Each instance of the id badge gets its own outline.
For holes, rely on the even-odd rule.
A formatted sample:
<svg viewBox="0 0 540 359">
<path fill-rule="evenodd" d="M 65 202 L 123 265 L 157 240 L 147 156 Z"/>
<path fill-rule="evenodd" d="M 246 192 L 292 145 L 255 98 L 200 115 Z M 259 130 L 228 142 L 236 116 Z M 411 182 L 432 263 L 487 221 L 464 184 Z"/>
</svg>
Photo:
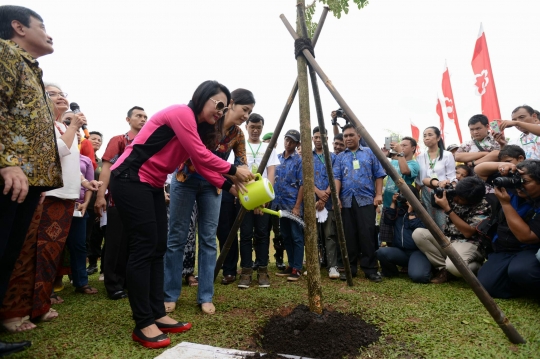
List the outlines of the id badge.
<svg viewBox="0 0 540 359">
<path fill-rule="evenodd" d="M 360 169 L 360 165 L 358 160 L 353 160 L 353 169 L 357 170 Z"/>
<path fill-rule="evenodd" d="M 430 177 L 433 179 L 438 179 L 437 176 L 438 175 L 434 172 L 432 172 Z"/>
<path fill-rule="evenodd" d="M 254 163 L 253 163 L 251 167 L 251 171 L 254 175 L 255 174 L 258 172 L 258 165 Z"/>
</svg>

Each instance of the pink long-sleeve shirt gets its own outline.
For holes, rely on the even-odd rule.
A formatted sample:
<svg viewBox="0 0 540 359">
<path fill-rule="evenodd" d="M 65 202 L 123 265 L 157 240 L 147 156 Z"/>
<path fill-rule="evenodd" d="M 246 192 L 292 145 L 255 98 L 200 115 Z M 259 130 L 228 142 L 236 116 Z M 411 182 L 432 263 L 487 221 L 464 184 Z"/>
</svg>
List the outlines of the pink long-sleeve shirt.
<svg viewBox="0 0 540 359">
<path fill-rule="evenodd" d="M 204 146 L 197 131 L 197 121 L 191 108 L 186 105 L 173 105 L 157 113 L 148 121 L 122 155 L 111 168 L 112 175 L 116 176 L 127 171 L 129 177 L 149 184 L 154 187 L 163 187 L 167 174 L 174 172 L 176 168 L 190 158 L 198 173 L 213 185 L 219 188 L 223 187 L 225 180 L 221 174 L 234 174 L 235 170 L 231 164 L 216 156 Z"/>
</svg>

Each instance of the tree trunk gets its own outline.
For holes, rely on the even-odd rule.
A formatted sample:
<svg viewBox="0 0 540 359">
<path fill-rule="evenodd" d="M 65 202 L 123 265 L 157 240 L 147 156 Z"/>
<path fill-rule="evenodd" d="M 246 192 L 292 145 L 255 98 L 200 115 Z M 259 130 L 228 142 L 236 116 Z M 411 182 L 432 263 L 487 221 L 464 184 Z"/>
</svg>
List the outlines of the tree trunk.
<svg viewBox="0 0 540 359">
<path fill-rule="evenodd" d="M 300 54 L 297 59 L 300 112 L 300 123 L 301 143 L 303 147 L 302 165 L 303 175 L 303 190 L 304 220 L 305 224 L 304 235 L 306 259 L 309 306 L 311 311 L 322 315 L 322 292 L 319 263 L 316 222 L 315 203 L 314 180 L 314 169 L 313 158 L 311 148 L 311 132 L 307 67 L 306 59 Z M 297 17 L 297 29 L 300 36 L 305 36 L 300 18 L 301 17 Z M 304 11 L 305 7 L 305 0 L 295 1 L 299 7 L 298 11 Z"/>
</svg>

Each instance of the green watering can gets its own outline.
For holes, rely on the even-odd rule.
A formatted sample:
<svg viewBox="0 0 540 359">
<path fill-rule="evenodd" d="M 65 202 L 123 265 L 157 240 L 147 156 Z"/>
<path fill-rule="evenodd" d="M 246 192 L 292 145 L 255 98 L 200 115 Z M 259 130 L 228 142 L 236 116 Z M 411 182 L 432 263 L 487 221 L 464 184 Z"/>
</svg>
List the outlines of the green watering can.
<svg viewBox="0 0 540 359">
<path fill-rule="evenodd" d="M 268 179 L 264 178 L 259 173 L 255 173 L 255 181 L 248 184 L 245 186 L 249 193 L 244 193 L 240 192 L 239 197 L 240 201 L 244 208 L 248 210 L 252 210 L 262 206 L 266 203 L 272 201 L 275 197 L 275 193 L 273 187 L 271 183 Z"/>
</svg>

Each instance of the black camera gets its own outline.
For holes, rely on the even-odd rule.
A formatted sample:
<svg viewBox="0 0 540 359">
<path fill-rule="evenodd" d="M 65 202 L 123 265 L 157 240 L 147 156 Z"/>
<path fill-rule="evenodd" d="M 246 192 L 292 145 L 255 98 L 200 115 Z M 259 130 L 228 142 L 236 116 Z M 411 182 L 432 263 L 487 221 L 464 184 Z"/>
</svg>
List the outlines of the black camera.
<svg viewBox="0 0 540 359">
<path fill-rule="evenodd" d="M 335 111 L 336 113 L 336 117 L 341 118 L 345 117 L 344 116 L 344 111 L 340 108 Z"/>
<path fill-rule="evenodd" d="M 509 176 L 503 176 L 493 179 L 493 186 L 497 187 L 501 187 L 509 189 L 518 189 L 522 187 L 522 180 L 521 175 L 517 172 L 515 173 L 510 173 Z"/>
<path fill-rule="evenodd" d="M 441 208 L 435 201 L 435 195 L 439 198 L 443 198 L 443 194 L 446 193 L 446 197 L 448 201 L 448 202 L 452 201 L 456 194 L 456 192 L 453 186 L 449 184 L 443 188 L 439 187 L 435 188 L 434 193 L 432 193 L 431 198 L 431 202 L 432 206 L 439 209 Z"/>
<path fill-rule="evenodd" d="M 406 203 L 407 201 L 407 200 L 400 192 L 396 198 L 396 201 L 399 203 Z"/>
</svg>

